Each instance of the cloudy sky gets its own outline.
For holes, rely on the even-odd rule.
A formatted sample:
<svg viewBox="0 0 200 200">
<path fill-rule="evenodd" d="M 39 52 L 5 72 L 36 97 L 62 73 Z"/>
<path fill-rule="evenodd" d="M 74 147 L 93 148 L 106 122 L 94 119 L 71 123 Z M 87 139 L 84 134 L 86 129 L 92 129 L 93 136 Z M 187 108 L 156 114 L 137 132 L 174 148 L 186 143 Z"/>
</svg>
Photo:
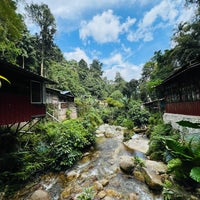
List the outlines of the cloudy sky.
<svg viewBox="0 0 200 200">
<path fill-rule="evenodd" d="M 116 72 L 120 72 L 123 78 L 127 81 L 140 78 L 141 70 L 144 63 L 148 61 L 153 55 L 155 51 L 169 49 L 172 44 L 171 40 L 174 30 L 179 22 L 190 20 L 194 13 L 194 8 L 188 8 L 184 7 L 185 0 L 55 0 L 26 0 L 27 3 L 43 3 L 48 5 L 56 20 L 57 28 L 57 32 L 55 38 L 55 43 L 59 46 L 67 60 L 73 59 L 78 61 L 83 58 L 90 65 L 93 59 L 98 59 L 103 65 L 104 75 L 111 79 L 115 77 Z M 34 33 L 35 28 L 29 21 L 28 24 L 29 29 Z"/>
</svg>

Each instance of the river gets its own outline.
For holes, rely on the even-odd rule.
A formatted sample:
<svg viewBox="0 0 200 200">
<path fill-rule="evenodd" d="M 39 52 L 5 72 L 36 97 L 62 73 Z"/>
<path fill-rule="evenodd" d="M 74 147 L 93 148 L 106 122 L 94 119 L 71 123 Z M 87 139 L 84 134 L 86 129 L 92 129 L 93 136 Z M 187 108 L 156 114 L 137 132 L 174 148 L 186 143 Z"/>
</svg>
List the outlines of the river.
<svg viewBox="0 0 200 200">
<path fill-rule="evenodd" d="M 56 200 L 77 199 L 77 196 L 85 190 L 85 189 L 92 188 L 90 192 L 94 192 L 95 197 L 92 199 L 116 200 L 114 199 L 129 200 L 134 198 L 130 196 L 136 196 L 136 199 L 141 200 L 159 200 L 163 199 L 161 195 L 156 195 L 150 190 L 146 184 L 135 179 L 132 175 L 128 175 L 124 173 L 120 170 L 119 165 L 120 157 L 126 155 L 133 156 L 138 155 L 144 157 L 146 156 L 140 152 L 132 151 L 128 150 L 123 144 L 123 131 L 119 130 L 120 131 L 115 132 L 111 137 L 107 138 L 101 135 L 97 138 L 96 147 L 84 154 L 83 158 L 74 166 L 70 169 L 65 172 L 58 174 L 50 174 L 43 176 L 40 182 L 41 187 L 49 193 L 51 197 L 51 200 Z M 21 199 L 26 200 L 30 199 L 30 194 L 20 198 Z"/>
</svg>

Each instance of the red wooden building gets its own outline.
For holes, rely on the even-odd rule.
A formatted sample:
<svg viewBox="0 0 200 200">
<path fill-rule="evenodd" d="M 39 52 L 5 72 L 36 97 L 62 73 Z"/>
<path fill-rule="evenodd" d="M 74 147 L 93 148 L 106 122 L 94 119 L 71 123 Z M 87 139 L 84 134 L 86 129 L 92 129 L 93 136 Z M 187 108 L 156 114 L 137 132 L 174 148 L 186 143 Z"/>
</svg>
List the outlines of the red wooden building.
<svg viewBox="0 0 200 200">
<path fill-rule="evenodd" d="M 44 117 L 46 113 L 45 98 L 45 84 L 55 84 L 55 82 L 19 67 L 6 63 L 0 62 L 0 75 L 5 77 L 12 83 L 10 84 L 2 80 L 2 85 L 0 89 L 0 125 L 4 125 L 11 126 L 17 123 L 19 124 L 22 122 L 29 122 L 35 118 L 39 118 Z"/>
<path fill-rule="evenodd" d="M 157 87 L 162 98 L 163 96 L 165 100 L 165 113 L 179 114 L 183 115 L 196 116 L 200 116 L 200 63 L 196 63 L 194 64 L 189 66 L 183 67 L 177 71 L 172 75 L 165 80 Z"/>
</svg>

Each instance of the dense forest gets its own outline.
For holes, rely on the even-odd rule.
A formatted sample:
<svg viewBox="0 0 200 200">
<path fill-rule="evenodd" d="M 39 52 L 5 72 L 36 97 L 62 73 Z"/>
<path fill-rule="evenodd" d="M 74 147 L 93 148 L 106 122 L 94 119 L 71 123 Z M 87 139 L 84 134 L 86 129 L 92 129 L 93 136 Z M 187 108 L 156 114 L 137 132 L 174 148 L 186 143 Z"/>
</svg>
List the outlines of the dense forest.
<svg viewBox="0 0 200 200">
<path fill-rule="evenodd" d="M 16 12 L 17 4 L 15 1 L 5 0 L 1 3 L 0 9 L 1 13 L 0 18 L 0 59 L 5 61 L 33 71 L 39 74 L 43 75 L 60 83 L 57 87 L 62 90 L 69 90 L 76 96 L 90 95 L 99 99 L 104 99 L 110 96 L 114 91 L 118 90 L 126 97 L 136 99 L 142 99 L 143 102 L 153 98 L 155 94 L 152 92 L 152 88 L 174 72 L 176 69 L 188 64 L 191 61 L 198 60 L 200 56 L 199 49 L 199 20 L 200 16 L 199 5 L 199 1 L 191 0 L 186 0 L 186 6 L 190 6 L 190 4 L 196 4 L 197 6 L 195 18 L 191 22 L 187 22 L 178 25 L 172 37 L 174 47 L 163 52 L 158 50 L 149 61 L 144 64 L 140 80 L 132 80 L 127 82 L 122 78 L 120 72 L 117 72 L 114 81 L 108 80 L 102 76 L 103 72 L 102 69 L 103 63 L 98 60 L 93 60 L 91 64 L 86 63 L 83 59 L 78 62 L 74 60 L 66 60 L 58 46 L 54 42 L 54 36 L 56 32 L 56 26 L 55 19 L 47 5 L 43 4 L 40 5 L 34 4 L 26 6 L 27 15 L 35 24 L 39 26 L 39 31 L 35 35 L 31 35 L 24 21 L 24 16 Z"/>
<path fill-rule="evenodd" d="M 186 0 L 185 6 L 196 5 L 196 14 L 192 21 L 178 25 L 172 37 L 174 45 L 171 49 L 166 49 L 163 53 L 159 50 L 153 54 L 152 58 L 144 64 L 142 71 L 141 78 L 138 80 L 133 79 L 128 82 L 124 80 L 119 71 L 117 72 L 114 80 L 109 80 L 103 76 L 103 63 L 99 60 L 94 59 L 91 64 L 82 59 L 78 62 L 74 60 L 66 60 L 63 55 L 60 49 L 54 42 L 54 36 L 56 32 L 56 26 L 55 19 L 47 5 L 43 4 L 40 5 L 36 4 L 26 5 L 27 16 L 35 23 L 39 26 L 39 31 L 34 36 L 30 33 L 25 23 L 24 16 L 17 12 L 17 1 L 9 0 L 2 0 L 0 6 L 0 61 L 11 63 L 44 76 L 59 83 L 56 88 L 62 90 L 69 90 L 75 95 L 75 99 L 78 109 L 78 120 L 67 120 L 60 124 L 46 121 L 40 124 L 33 130 L 36 134 L 29 135 L 9 136 L 8 145 L 3 144 L 7 136 L 2 134 L 4 138 L 0 142 L 0 146 L 8 150 L 0 170 L 1 177 L 0 184 L 0 190 L 11 194 L 11 190 L 16 190 L 16 184 L 15 189 L 4 186 L 15 184 L 19 181 L 23 182 L 29 180 L 39 173 L 46 170 L 55 171 L 59 171 L 72 166 L 76 160 L 80 158 L 85 149 L 95 143 L 94 129 L 102 123 L 106 123 L 123 126 L 130 130 L 136 127 L 150 126 L 149 131 L 152 131 L 151 146 L 148 153 L 154 159 L 165 159 L 163 152 L 166 151 L 163 144 L 178 145 L 182 151 L 177 155 L 182 158 L 182 163 L 171 163 L 171 170 L 178 174 L 176 179 L 184 182 L 189 179 L 190 172 L 186 171 L 178 171 L 185 163 L 190 161 L 190 170 L 194 164 L 199 158 L 198 147 L 195 154 L 189 145 L 185 146 L 177 142 L 177 138 L 169 138 L 171 134 L 171 129 L 163 125 L 158 115 L 152 115 L 146 110 L 141 108 L 142 103 L 156 99 L 155 86 L 159 84 L 166 78 L 178 69 L 188 64 L 192 61 L 200 59 L 200 0 Z M 196 182 L 200 182 L 200 176 L 196 175 L 194 170 L 192 176 Z M 108 106 L 99 105 L 99 101 L 101 101 Z M 189 157 L 185 156 L 187 150 L 191 155 Z M 162 132 L 161 139 L 156 136 Z M 172 150 L 178 152 L 178 148 Z M 165 134 L 169 137 L 164 138 Z"/>
</svg>

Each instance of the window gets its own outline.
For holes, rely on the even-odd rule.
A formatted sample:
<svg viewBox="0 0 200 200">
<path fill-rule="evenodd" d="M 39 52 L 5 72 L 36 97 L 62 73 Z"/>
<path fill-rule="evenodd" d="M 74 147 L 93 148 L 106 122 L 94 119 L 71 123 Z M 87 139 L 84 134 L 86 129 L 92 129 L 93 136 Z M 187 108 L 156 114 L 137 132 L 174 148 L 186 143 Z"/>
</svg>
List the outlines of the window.
<svg viewBox="0 0 200 200">
<path fill-rule="evenodd" d="M 31 81 L 31 103 L 35 104 L 39 104 L 43 103 L 43 89 L 42 85 L 43 87 L 42 83 L 35 81 Z"/>
</svg>

